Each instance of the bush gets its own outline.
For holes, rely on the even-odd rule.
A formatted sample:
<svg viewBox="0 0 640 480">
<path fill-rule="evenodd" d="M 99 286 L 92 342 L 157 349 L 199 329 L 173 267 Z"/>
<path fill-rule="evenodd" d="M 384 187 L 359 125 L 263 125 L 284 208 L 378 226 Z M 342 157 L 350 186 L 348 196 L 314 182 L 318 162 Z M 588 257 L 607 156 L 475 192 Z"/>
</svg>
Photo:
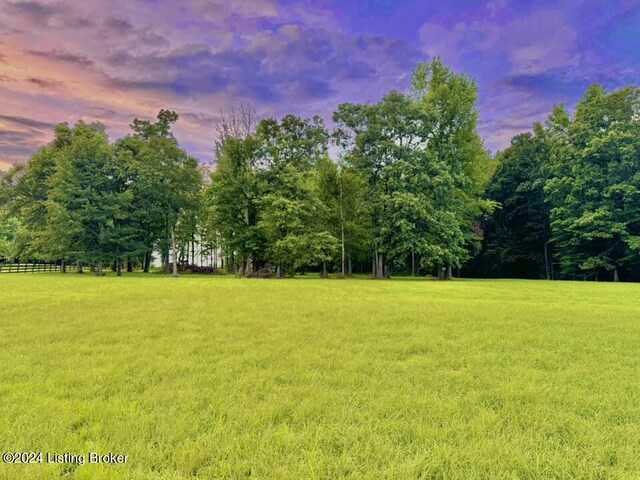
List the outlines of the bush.
<svg viewBox="0 0 640 480">
<path fill-rule="evenodd" d="M 203 275 L 217 274 L 218 272 L 217 268 L 209 266 L 203 266 L 182 264 L 178 264 L 178 273 L 205 274 Z M 173 264 L 169 264 L 170 270 L 171 272 L 173 268 Z"/>
<path fill-rule="evenodd" d="M 262 268 L 256 271 L 252 272 L 251 272 L 246 275 L 246 278 L 271 278 L 273 277 L 273 273 L 270 269 L 266 268 Z"/>
</svg>

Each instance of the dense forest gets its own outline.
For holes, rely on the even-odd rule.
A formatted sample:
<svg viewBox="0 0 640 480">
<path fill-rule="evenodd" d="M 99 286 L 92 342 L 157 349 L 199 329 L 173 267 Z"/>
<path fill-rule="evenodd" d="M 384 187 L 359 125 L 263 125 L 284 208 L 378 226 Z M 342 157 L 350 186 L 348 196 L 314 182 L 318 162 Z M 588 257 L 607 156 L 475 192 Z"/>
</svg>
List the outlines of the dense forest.
<svg viewBox="0 0 640 480">
<path fill-rule="evenodd" d="M 209 170 L 181 148 L 171 130 L 179 115 L 162 109 L 154 122 L 135 119 L 127 136 L 110 143 L 102 124 L 56 125 L 53 140 L 34 154 L 26 164 L 17 164 L 0 176 L 0 261 L 54 261 L 89 268 L 101 276 L 106 265 L 116 270 L 150 269 L 154 252 L 159 252 L 167 273 L 197 262 L 195 250 L 206 253 L 214 265 L 243 276 L 286 276 L 310 271 L 343 276 L 364 272 L 383 279 L 395 274 L 414 275 L 610 280 L 640 281 L 640 89 L 631 87 L 609 92 L 597 84 L 589 88 L 571 115 L 563 105 L 557 106 L 545 122 L 513 138 L 510 146 L 493 157 L 477 134 L 477 83 L 436 60 L 416 67 L 409 92 L 392 91 L 375 104 L 342 104 L 334 111 L 332 132 L 319 117 L 305 119 L 291 115 L 258 121 L 250 109 L 243 107 L 227 112 L 215 131 L 215 169 Z M 337 160 L 329 157 L 330 144 L 340 152 Z"/>
</svg>

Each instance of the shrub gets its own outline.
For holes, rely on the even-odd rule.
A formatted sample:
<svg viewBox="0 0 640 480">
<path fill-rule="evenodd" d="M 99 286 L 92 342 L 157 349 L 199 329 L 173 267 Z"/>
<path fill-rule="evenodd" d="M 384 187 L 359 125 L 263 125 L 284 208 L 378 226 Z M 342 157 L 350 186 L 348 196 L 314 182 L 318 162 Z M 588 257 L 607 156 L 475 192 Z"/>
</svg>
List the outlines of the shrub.
<svg viewBox="0 0 640 480">
<path fill-rule="evenodd" d="M 219 273 L 218 272 L 217 268 L 209 266 L 203 266 L 183 264 L 178 264 L 178 273 L 204 274 L 207 275 Z M 171 272 L 174 264 L 169 264 L 170 270 Z"/>
<path fill-rule="evenodd" d="M 262 268 L 258 270 L 251 272 L 246 275 L 247 278 L 272 278 L 273 276 L 273 272 L 268 268 Z"/>
</svg>

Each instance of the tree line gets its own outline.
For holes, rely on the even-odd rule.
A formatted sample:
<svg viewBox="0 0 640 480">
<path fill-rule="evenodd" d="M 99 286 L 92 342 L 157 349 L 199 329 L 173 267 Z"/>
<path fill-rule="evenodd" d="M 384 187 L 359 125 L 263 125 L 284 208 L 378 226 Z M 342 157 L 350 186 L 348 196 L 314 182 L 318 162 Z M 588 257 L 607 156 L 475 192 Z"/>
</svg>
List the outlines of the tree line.
<svg viewBox="0 0 640 480">
<path fill-rule="evenodd" d="M 544 124 L 536 123 L 532 132 L 517 135 L 511 140 L 511 145 L 497 156 L 497 169 L 487 187 L 486 197 L 501 206 L 483 221 L 484 239 L 482 252 L 471 264 L 470 273 L 479 276 L 608 280 L 640 281 L 640 88 L 629 87 L 610 92 L 598 85 L 592 85 L 578 103 L 572 117 L 563 105 L 556 106 Z"/>
<path fill-rule="evenodd" d="M 112 144 L 108 140 L 104 127 L 97 123 L 89 125 L 79 121 L 73 128 L 63 123 L 55 127 L 53 141 L 39 150 L 26 165 L 16 165 L 1 178 L 0 195 L 2 223 L 0 258 L 77 261 L 80 272 L 83 265 L 89 266 L 102 276 L 104 265 L 113 265 L 118 274 L 125 263 L 130 271 L 136 261 L 146 273 L 150 270 L 152 252 L 159 250 L 168 266 L 170 246 L 176 246 L 175 235 L 180 225 L 190 222 L 198 206 L 202 177 L 198 162 L 179 147 L 169 128 L 178 118 L 174 112 L 161 110 L 155 123 L 137 119 L 131 125 L 132 133 Z"/>
<path fill-rule="evenodd" d="M 516 135 L 508 148 L 492 157 L 477 132 L 477 85 L 470 77 L 454 72 L 437 59 L 416 67 L 408 93 L 392 91 L 375 104 L 340 104 L 333 115 L 334 128 L 330 132 L 319 117 L 303 119 L 293 115 L 258 121 L 248 108 L 233 109 L 220 120 L 216 131 L 215 168 L 211 173 L 181 148 L 170 130 L 178 114 L 162 109 L 155 122 L 134 119 L 130 134 L 110 144 L 102 124 L 57 125 L 52 142 L 38 151 L 26 165 L 16 165 L 0 178 L 0 258 L 12 258 L 73 261 L 96 270 L 99 275 L 107 264 L 117 272 L 136 267 L 149 271 L 153 252 L 160 252 L 165 270 L 177 273 L 179 263 L 196 263 L 195 248 L 218 258 L 227 270 L 243 276 L 272 275 L 279 277 L 307 271 L 346 276 L 364 272 L 381 279 L 396 273 L 447 278 L 454 274 L 538 278 L 581 278 L 637 280 L 640 249 L 640 90 L 631 87 L 611 92 L 592 85 L 571 116 L 563 106 L 557 106 L 544 124 L 535 124 L 533 132 Z M 331 144 L 340 153 L 336 161 L 328 156 Z"/>
</svg>

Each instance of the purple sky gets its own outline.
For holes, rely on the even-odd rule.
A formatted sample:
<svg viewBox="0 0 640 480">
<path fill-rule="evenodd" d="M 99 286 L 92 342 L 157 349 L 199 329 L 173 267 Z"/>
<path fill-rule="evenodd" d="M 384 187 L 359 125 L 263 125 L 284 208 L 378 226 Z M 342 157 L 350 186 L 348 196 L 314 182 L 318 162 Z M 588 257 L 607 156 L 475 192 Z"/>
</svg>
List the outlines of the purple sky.
<svg viewBox="0 0 640 480">
<path fill-rule="evenodd" d="M 599 82 L 610 88 L 640 83 L 640 1 L 634 0 L 564 1 L 472 0 L 321 0 L 297 2 L 286 0 L 178 0 L 102 0 L 30 1 L 0 0 L 0 170 L 12 162 L 22 162 L 50 137 L 53 123 L 101 120 L 113 138 L 125 134 L 133 116 L 152 118 L 160 108 L 174 109 L 182 116 L 175 131 L 178 139 L 192 154 L 205 161 L 211 160 L 215 123 L 221 112 L 241 103 L 253 105 L 260 118 L 291 113 L 303 116 L 318 114 L 328 120 L 340 102 L 373 102 L 392 89 L 406 90 L 415 63 L 440 55 L 449 65 L 476 78 L 479 85 L 480 132 L 491 151 L 506 147 L 512 134 L 529 129 L 534 121 L 543 120 L 555 102 L 572 106 L 590 83 Z"/>
</svg>

